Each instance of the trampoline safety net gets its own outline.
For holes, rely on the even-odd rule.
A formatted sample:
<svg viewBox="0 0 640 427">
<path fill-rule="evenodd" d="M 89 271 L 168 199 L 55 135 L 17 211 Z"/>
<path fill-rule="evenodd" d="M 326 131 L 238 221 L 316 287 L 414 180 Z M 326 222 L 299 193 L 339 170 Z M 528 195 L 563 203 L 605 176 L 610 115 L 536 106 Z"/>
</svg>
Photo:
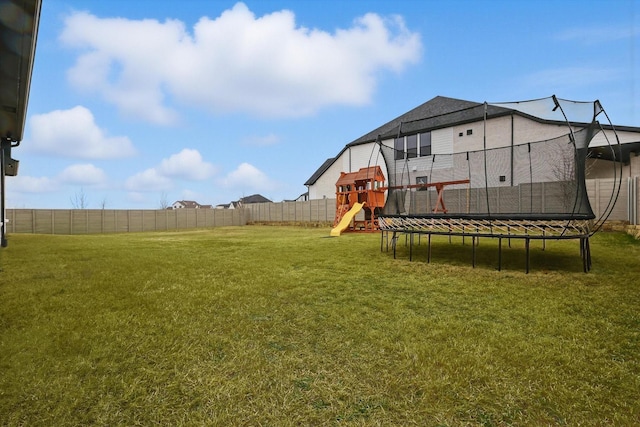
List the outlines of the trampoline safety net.
<svg viewBox="0 0 640 427">
<path fill-rule="evenodd" d="M 388 191 L 380 222 L 381 230 L 413 229 L 423 224 L 433 226 L 435 220 L 446 218 L 449 229 L 452 220 L 480 220 L 490 227 L 500 221 L 534 222 L 539 221 L 558 221 L 563 224 L 557 234 L 573 233 L 588 234 L 605 217 L 596 218 L 589 202 L 585 182 L 589 143 L 602 129 L 596 118 L 604 111 L 598 101 L 588 103 L 560 100 L 556 96 L 532 101 L 494 104 L 484 103 L 468 109 L 445 114 L 437 118 L 440 127 L 426 128 L 434 123 L 433 118 L 401 123 L 392 131 L 378 138 L 379 148 L 387 167 Z M 571 229 L 577 220 L 580 224 L 577 230 Z M 447 122 L 459 124 L 446 127 Z"/>
</svg>

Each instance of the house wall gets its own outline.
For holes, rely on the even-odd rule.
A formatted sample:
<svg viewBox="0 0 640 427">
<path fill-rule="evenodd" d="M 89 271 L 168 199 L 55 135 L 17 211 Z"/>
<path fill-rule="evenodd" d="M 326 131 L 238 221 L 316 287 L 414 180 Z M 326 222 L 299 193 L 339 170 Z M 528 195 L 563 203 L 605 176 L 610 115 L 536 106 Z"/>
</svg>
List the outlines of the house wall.
<svg viewBox="0 0 640 427">
<path fill-rule="evenodd" d="M 325 172 L 321 177 L 319 177 L 313 185 L 309 186 L 309 200 L 315 200 L 329 198 L 335 198 L 336 189 L 335 184 L 340 175 L 340 172 L 343 172 L 343 164 L 345 161 L 342 157 L 348 156 L 348 152 L 346 150 L 339 159 L 337 159 Z"/>
<path fill-rule="evenodd" d="M 420 157 L 396 161 L 394 173 L 396 174 L 394 185 L 405 185 L 416 184 L 419 177 L 426 177 L 427 182 L 441 182 L 472 179 L 472 187 L 507 187 L 534 182 L 562 181 L 562 158 L 573 159 L 573 154 L 563 142 L 554 142 L 552 139 L 567 134 L 566 126 L 547 125 L 514 115 L 496 118 L 486 121 L 479 121 L 431 131 L 432 153 L 436 156 Z M 525 144 L 526 141 L 547 141 L 543 144 Z M 386 140 L 385 145 L 393 147 L 393 140 Z"/>
<path fill-rule="evenodd" d="M 640 155 L 636 155 L 632 153 L 629 160 L 629 164 L 624 164 L 621 169 L 619 165 L 607 160 L 599 159 L 587 159 L 586 167 L 588 179 L 603 179 L 615 177 L 615 174 L 621 173 L 623 178 L 628 177 L 640 176 Z"/>
<path fill-rule="evenodd" d="M 347 148 L 314 184 L 309 187 L 309 200 L 329 198 L 335 198 L 336 193 L 336 189 L 335 185 L 339 177 L 341 172 L 356 172 L 361 168 L 373 165 L 378 165 L 382 167 L 383 171 L 386 171 L 386 164 L 380 153 L 378 144 L 374 143 L 371 143 Z"/>
<path fill-rule="evenodd" d="M 486 145 L 487 149 L 506 147 L 533 141 L 540 141 L 557 137 L 567 133 L 567 128 L 563 126 L 544 124 L 517 115 L 500 117 L 487 120 L 485 129 L 485 122 L 481 120 L 476 122 L 459 125 L 452 127 L 453 147 L 453 153 L 484 150 L 486 133 Z"/>
<path fill-rule="evenodd" d="M 636 142 L 640 141 L 640 135 L 635 132 L 616 130 L 615 135 L 612 130 L 605 130 L 596 134 L 592 140 L 590 146 L 603 146 L 617 144 L 617 142 L 615 137 L 616 133 L 621 144 L 627 143 Z"/>
</svg>

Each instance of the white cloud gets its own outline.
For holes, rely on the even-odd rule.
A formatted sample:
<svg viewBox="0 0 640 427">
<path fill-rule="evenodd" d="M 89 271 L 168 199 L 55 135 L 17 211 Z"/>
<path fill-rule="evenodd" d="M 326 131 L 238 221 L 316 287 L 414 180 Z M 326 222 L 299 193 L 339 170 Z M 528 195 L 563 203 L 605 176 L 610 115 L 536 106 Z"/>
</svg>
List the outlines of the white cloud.
<svg viewBox="0 0 640 427">
<path fill-rule="evenodd" d="M 151 168 L 134 175 L 127 179 L 125 183 L 125 188 L 130 191 L 136 192 L 145 191 L 158 191 L 171 189 L 173 185 L 171 180 L 165 176 L 159 174 L 157 170 L 153 168 Z"/>
<path fill-rule="evenodd" d="M 104 130 L 98 127 L 90 110 L 82 106 L 77 106 L 68 110 L 56 110 L 45 114 L 33 115 L 30 119 L 31 134 L 28 146 L 40 153 L 67 157 L 93 159 L 107 159 L 128 157 L 134 155 L 135 151 L 129 138 L 121 136 L 115 137 L 108 137 Z"/>
<path fill-rule="evenodd" d="M 56 191 L 59 189 L 59 183 L 54 179 L 47 177 L 34 177 L 26 175 L 19 175 L 7 181 L 7 189 L 12 192 L 21 193 L 46 193 Z"/>
<path fill-rule="evenodd" d="M 108 181 L 107 176 L 103 170 L 91 164 L 76 164 L 68 167 L 54 177 L 37 177 L 26 175 L 19 175 L 10 180 L 9 190 L 13 192 L 34 193 L 48 193 L 60 190 L 63 185 L 86 186 L 103 186 Z"/>
<path fill-rule="evenodd" d="M 107 176 L 103 170 L 91 164 L 76 164 L 68 167 L 59 174 L 57 179 L 62 183 L 66 184 L 90 186 L 97 186 L 105 184 L 107 181 Z"/>
<path fill-rule="evenodd" d="M 192 149 L 184 149 L 178 153 L 170 156 L 170 157 L 162 160 L 158 166 L 146 170 L 128 178 L 125 184 L 126 188 L 131 191 L 146 191 L 167 190 L 173 188 L 173 179 L 180 179 L 190 181 L 202 181 L 212 176 L 216 171 L 215 167 L 210 163 L 204 161 L 198 150 Z"/>
<path fill-rule="evenodd" d="M 201 154 L 196 149 L 184 149 L 179 153 L 175 154 L 166 159 L 164 159 L 158 167 L 159 174 L 169 177 L 174 177 L 189 180 L 203 180 L 212 176 L 215 172 L 215 168 L 212 164 L 203 161 Z"/>
<path fill-rule="evenodd" d="M 190 33 L 181 21 L 132 20 L 117 18 L 100 18 L 82 11 L 68 16 L 60 39 L 66 45 L 82 51 L 67 78 L 78 88 L 98 93 L 126 113 L 156 123 L 169 124 L 175 121 L 177 112 L 165 104 L 168 97 L 184 104 L 198 105 L 214 112 L 244 112 L 261 116 L 282 117 L 308 115 L 328 105 L 360 105 L 369 102 L 376 87 L 380 69 L 400 72 L 409 64 L 419 61 L 422 49 L 419 34 L 408 31 L 401 17 L 395 16 L 387 19 L 372 13 L 356 19 L 350 29 L 337 29 L 334 33 L 297 26 L 293 12 L 285 10 L 257 17 L 241 2 L 214 19 L 202 17 Z"/>
<path fill-rule="evenodd" d="M 238 168 L 231 172 L 224 178 L 219 180 L 219 184 L 224 187 L 230 189 L 236 189 L 250 191 L 272 191 L 277 187 L 277 183 L 273 181 L 263 172 L 258 169 L 254 166 L 248 163 L 243 163 L 238 166 Z"/>
</svg>

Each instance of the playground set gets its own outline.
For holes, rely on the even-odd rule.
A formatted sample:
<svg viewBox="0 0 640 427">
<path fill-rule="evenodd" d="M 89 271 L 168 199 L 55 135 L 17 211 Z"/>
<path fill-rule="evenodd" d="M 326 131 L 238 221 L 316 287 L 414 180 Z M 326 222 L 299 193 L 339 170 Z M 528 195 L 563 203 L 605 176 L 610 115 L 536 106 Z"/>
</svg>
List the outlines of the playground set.
<svg viewBox="0 0 640 427">
<path fill-rule="evenodd" d="M 362 168 L 355 172 L 346 173 L 342 172 L 336 183 L 336 211 L 334 223 L 334 227 L 331 231 L 331 236 L 337 236 L 346 231 L 363 231 L 370 232 L 379 230 L 377 218 L 385 204 L 385 177 L 380 166 L 373 166 Z M 356 215 L 364 208 L 364 219 L 356 219 Z"/>
<path fill-rule="evenodd" d="M 389 189 L 394 190 L 399 188 L 385 186 L 385 176 L 380 166 L 370 166 L 351 173 L 342 172 L 336 184 L 336 212 L 331 236 L 338 236 L 344 232 L 370 232 L 380 230 L 378 218 L 385 204 L 385 194 Z M 444 188 L 450 185 L 469 184 L 468 178 L 459 180 L 436 182 L 407 185 L 403 186 L 404 189 L 426 189 L 434 187 L 437 194 L 435 206 L 432 210 L 433 214 L 439 212 L 448 213 L 444 200 Z M 364 219 L 356 219 L 357 214 L 364 209 Z"/>
</svg>

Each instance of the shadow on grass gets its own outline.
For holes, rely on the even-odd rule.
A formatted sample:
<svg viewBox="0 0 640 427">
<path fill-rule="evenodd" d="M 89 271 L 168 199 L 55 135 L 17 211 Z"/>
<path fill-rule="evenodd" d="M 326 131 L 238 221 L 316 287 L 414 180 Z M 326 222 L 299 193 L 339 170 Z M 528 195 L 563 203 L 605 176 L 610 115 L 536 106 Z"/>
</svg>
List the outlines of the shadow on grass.
<svg viewBox="0 0 640 427">
<path fill-rule="evenodd" d="M 530 242 L 529 261 L 530 272 L 553 271 L 582 272 L 583 268 L 580 250 L 579 241 L 557 241 L 551 240 L 544 243 L 540 241 L 534 241 Z M 500 264 L 502 270 L 515 270 L 526 271 L 527 258 L 524 240 L 520 239 L 513 239 L 509 245 L 507 239 L 503 239 L 500 259 L 498 239 L 482 238 L 476 243 L 475 252 L 475 267 L 480 268 L 497 270 Z M 463 241 L 461 237 L 453 237 L 450 243 L 447 238 L 432 239 L 430 263 L 444 263 L 459 266 L 473 266 L 474 253 L 471 238 L 467 238 Z M 416 239 L 410 251 L 409 242 L 402 238 L 398 242 L 396 249 L 396 257 L 400 259 L 410 259 L 419 262 L 429 262 L 429 252 L 426 238 L 422 238 L 419 243 Z M 394 250 L 389 246 L 389 253 Z"/>
</svg>

